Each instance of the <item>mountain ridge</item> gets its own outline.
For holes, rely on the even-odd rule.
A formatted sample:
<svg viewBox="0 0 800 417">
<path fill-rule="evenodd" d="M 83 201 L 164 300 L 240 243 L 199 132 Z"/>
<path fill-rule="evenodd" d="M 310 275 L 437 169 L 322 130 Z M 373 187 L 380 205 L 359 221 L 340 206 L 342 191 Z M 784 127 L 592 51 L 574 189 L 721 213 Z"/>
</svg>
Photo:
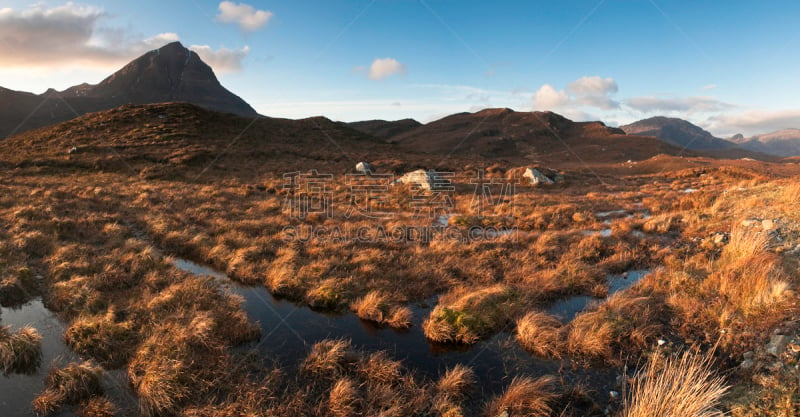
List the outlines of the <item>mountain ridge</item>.
<svg viewBox="0 0 800 417">
<path fill-rule="evenodd" d="M 186 48 L 179 42 L 174 42 L 143 54 L 95 85 L 84 83 L 59 91 L 51 88 L 39 95 L 0 87 L 0 138 L 65 121 L 89 113 L 112 109 L 125 104 L 148 104 L 179 101 L 184 101 L 215 111 L 230 113 L 253 118 L 259 114 L 242 99 L 222 86 L 211 68 L 193 51 Z"/>
</svg>

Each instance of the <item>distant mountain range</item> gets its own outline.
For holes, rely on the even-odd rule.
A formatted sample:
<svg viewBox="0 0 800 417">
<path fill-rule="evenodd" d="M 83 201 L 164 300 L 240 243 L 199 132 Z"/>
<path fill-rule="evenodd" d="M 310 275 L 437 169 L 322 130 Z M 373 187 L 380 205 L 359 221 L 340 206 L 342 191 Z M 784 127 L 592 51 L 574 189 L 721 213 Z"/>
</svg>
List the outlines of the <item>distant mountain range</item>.
<svg viewBox="0 0 800 417">
<path fill-rule="evenodd" d="M 469 113 L 457 113 L 423 125 L 411 118 L 396 121 L 374 120 L 349 123 L 333 122 L 322 117 L 299 120 L 273 119 L 257 125 L 280 126 L 280 133 L 254 128 L 268 140 L 284 144 L 270 150 L 277 152 L 293 138 L 300 144 L 300 137 L 316 125 L 323 126 L 348 143 L 361 146 L 368 142 L 381 157 L 391 158 L 399 154 L 437 161 L 451 160 L 498 159 L 521 164 L 533 163 L 620 162 L 642 160 L 661 154 L 680 156 L 700 155 L 727 158 L 775 159 L 764 154 L 784 156 L 800 155 L 800 130 L 792 129 L 746 139 L 741 137 L 724 140 L 683 119 L 654 117 L 617 128 L 609 127 L 601 122 L 574 122 L 553 112 L 518 112 L 504 107 Z M 125 114 L 145 121 L 148 111 L 126 108 L 120 112 L 103 113 L 121 106 L 172 103 L 158 108 L 161 115 L 190 115 L 186 123 L 206 116 L 230 126 L 238 126 L 238 122 L 219 114 L 227 113 L 235 118 L 260 116 L 251 106 L 221 85 L 210 67 L 195 53 L 175 42 L 144 54 L 96 85 L 81 84 L 59 92 L 51 89 L 40 95 L 0 88 L 0 139 L 96 113 L 103 116 L 76 119 L 86 121 L 104 120 L 102 135 L 111 143 L 115 134 L 126 146 L 130 146 L 131 124 L 119 119 Z M 54 143 L 53 132 L 64 133 L 62 124 L 40 134 L 24 135 L 17 144 L 36 143 L 47 137 L 46 143 Z M 183 140 L 194 136 L 203 142 L 209 140 L 203 132 L 178 128 L 179 120 L 170 120 L 171 129 L 179 133 L 186 130 L 194 134 L 181 136 Z M 90 143 L 97 148 L 99 138 L 84 139 L 67 134 L 73 144 Z M 204 113 L 186 108 L 175 110 L 176 102 L 189 103 L 209 111 Z M 70 124 L 67 133 L 92 130 Z M 123 124 L 128 127 L 116 130 L 106 123 Z M 153 144 L 161 140 L 153 136 Z M 290 153 L 300 152 L 292 147 Z M 56 154 L 64 150 L 51 150 Z"/>
<path fill-rule="evenodd" d="M 658 116 L 642 120 L 626 125 L 619 127 L 628 134 L 633 134 L 647 136 L 653 136 L 668 142 L 676 146 L 687 149 L 700 150 L 718 150 L 735 148 L 736 144 L 720 138 L 715 137 L 707 131 L 683 119 Z"/>
<path fill-rule="evenodd" d="M 752 151 L 765 153 L 785 157 L 800 156 L 800 129 L 785 129 L 770 133 L 754 136 L 750 138 L 746 138 L 742 135 L 737 135 L 729 139 L 741 147 Z"/>
<path fill-rule="evenodd" d="M 124 104 L 144 104 L 179 101 L 192 103 L 210 110 L 250 117 L 257 117 L 257 112 L 243 100 L 226 89 L 220 84 L 212 70 L 196 53 L 185 48 L 178 41 L 144 54 L 96 85 L 83 84 L 71 87 L 63 91 L 51 89 L 40 95 L 0 88 L 0 139 L 14 134 L 68 120 L 87 113 L 111 109 Z"/>
</svg>

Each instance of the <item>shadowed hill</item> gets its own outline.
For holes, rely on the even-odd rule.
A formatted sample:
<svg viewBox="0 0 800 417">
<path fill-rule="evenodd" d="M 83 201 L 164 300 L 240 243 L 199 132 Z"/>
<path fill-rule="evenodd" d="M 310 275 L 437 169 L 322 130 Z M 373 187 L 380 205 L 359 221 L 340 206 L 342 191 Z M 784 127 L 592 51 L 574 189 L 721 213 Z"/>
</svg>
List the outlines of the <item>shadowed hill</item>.
<svg viewBox="0 0 800 417">
<path fill-rule="evenodd" d="M 196 53 L 185 48 L 180 43 L 176 42 L 146 53 L 96 85 L 82 84 L 59 92 L 51 89 L 40 95 L 9 90 L 0 88 L 0 138 L 36 128 L 54 124 L 88 113 L 111 109 L 124 104 L 144 104 L 179 101 L 189 102 L 207 109 L 250 117 L 258 116 L 256 111 L 243 100 L 223 87 L 219 82 L 211 69 Z"/>
<path fill-rule="evenodd" d="M 404 119 L 395 121 L 374 120 L 346 123 L 351 127 L 364 133 L 369 134 L 377 138 L 386 140 L 412 130 L 423 125 L 414 119 Z"/>
<path fill-rule="evenodd" d="M 487 109 L 476 113 L 461 113 L 452 115 L 391 138 L 391 142 L 406 150 L 421 150 L 428 153 L 444 155 L 478 155 L 488 158 L 501 158 L 518 161 L 549 161 L 558 162 L 583 160 L 594 162 L 616 162 L 645 159 L 661 153 L 679 154 L 679 148 L 651 138 L 627 135 L 621 130 L 608 127 L 600 122 L 574 122 L 553 112 L 516 112 L 510 109 Z"/>
<path fill-rule="evenodd" d="M 742 147 L 757 152 L 761 152 L 778 156 L 785 157 L 800 156 L 800 129 L 784 129 L 770 133 L 754 136 L 750 138 L 745 138 L 740 135 L 732 139 Z"/>
<path fill-rule="evenodd" d="M 642 120 L 620 127 L 624 131 L 629 134 L 644 136 L 653 136 L 679 147 L 694 150 L 719 150 L 732 149 L 737 148 L 735 144 L 726 140 L 714 137 L 711 133 L 683 119 L 658 116 Z"/>
<path fill-rule="evenodd" d="M 89 114 L 54 126 L 37 129 L 0 141 L 0 159 L 18 166 L 33 165 L 139 171 L 162 171 L 167 177 L 171 173 L 195 173 L 207 169 L 246 173 L 276 172 L 288 169 L 314 169 L 333 168 L 347 171 L 359 160 L 392 154 L 391 146 L 358 131 L 321 117 L 297 120 L 262 117 L 255 119 L 210 111 L 188 103 L 165 103 L 149 105 L 127 105 L 111 110 Z"/>
</svg>

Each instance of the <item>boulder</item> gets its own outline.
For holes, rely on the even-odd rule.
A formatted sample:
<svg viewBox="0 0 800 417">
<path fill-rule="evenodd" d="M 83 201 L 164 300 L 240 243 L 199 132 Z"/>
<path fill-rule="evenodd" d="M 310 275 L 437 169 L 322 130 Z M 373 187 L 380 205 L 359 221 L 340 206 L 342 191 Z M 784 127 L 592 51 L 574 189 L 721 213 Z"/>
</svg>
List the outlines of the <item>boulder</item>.
<svg viewBox="0 0 800 417">
<path fill-rule="evenodd" d="M 782 354 L 791 340 L 791 337 L 787 335 L 773 335 L 769 343 L 766 347 L 766 351 L 773 356 L 778 357 Z"/>
<path fill-rule="evenodd" d="M 416 185 L 424 190 L 429 190 L 433 189 L 435 182 L 435 171 L 429 170 L 419 169 L 405 174 L 397 181 L 404 184 Z"/>
<path fill-rule="evenodd" d="M 369 175 L 373 173 L 373 168 L 370 163 L 364 162 L 358 162 L 355 167 L 356 171 L 363 174 Z"/>
<path fill-rule="evenodd" d="M 529 179 L 531 185 L 547 184 L 548 185 L 555 184 L 554 180 L 547 176 L 537 169 L 533 168 L 527 168 L 523 174 L 523 178 Z"/>
</svg>

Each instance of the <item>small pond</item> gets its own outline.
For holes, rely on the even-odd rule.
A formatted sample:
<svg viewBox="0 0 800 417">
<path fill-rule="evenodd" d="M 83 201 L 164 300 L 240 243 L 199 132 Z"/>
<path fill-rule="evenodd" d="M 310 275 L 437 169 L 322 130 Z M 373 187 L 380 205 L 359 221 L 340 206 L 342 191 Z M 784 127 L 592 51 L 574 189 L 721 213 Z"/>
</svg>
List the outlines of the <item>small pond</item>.
<svg viewBox="0 0 800 417">
<path fill-rule="evenodd" d="M 313 344 L 328 338 L 348 338 L 356 348 L 369 352 L 385 350 L 394 358 L 402 360 L 406 367 L 425 377 L 433 379 L 443 374 L 445 370 L 460 363 L 472 367 L 480 379 L 480 387 L 484 394 L 495 394 L 501 391 L 515 375 L 524 374 L 535 376 L 550 374 L 561 375 L 568 383 L 585 382 L 596 388 L 610 388 L 615 375 L 611 369 L 588 369 L 571 366 L 568 362 L 536 358 L 522 349 L 509 332 L 501 332 L 486 340 L 471 346 L 442 344 L 431 342 L 425 338 L 421 326 L 436 301 L 432 299 L 425 303 L 410 305 L 414 315 L 412 328 L 405 330 L 397 330 L 367 322 L 350 313 L 336 314 L 315 311 L 306 306 L 273 297 L 266 288 L 243 286 L 227 280 L 231 293 L 240 295 L 244 300 L 243 307 L 251 320 L 260 324 L 262 331 L 261 341 L 253 345 L 263 354 L 276 360 L 290 372 L 296 371 Z M 225 278 L 225 274 L 185 260 L 174 260 L 173 265 L 180 269 L 199 275 L 207 275 L 220 279 Z"/>
</svg>

